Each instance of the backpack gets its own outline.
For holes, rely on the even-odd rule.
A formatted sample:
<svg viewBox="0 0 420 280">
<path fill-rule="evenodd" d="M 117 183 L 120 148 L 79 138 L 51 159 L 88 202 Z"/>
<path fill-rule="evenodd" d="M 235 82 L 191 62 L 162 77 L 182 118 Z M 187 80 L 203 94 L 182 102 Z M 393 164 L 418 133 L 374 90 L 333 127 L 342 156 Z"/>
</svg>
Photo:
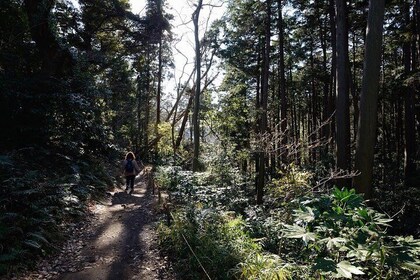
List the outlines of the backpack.
<svg viewBox="0 0 420 280">
<path fill-rule="evenodd" d="M 127 160 L 127 162 L 125 166 L 125 172 L 128 173 L 133 173 L 134 171 L 134 165 L 132 160 Z"/>
</svg>

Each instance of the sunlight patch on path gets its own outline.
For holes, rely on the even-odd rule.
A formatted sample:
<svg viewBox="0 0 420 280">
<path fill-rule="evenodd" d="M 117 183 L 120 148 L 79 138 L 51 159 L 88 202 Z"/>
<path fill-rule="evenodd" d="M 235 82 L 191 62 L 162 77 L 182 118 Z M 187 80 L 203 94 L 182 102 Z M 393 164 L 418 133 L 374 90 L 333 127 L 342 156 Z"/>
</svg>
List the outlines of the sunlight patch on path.
<svg viewBox="0 0 420 280">
<path fill-rule="evenodd" d="M 120 240 L 122 233 L 123 235 L 124 228 L 123 224 L 120 222 L 116 222 L 109 224 L 109 225 L 106 229 L 99 237 L 95 243 L 98 248 L 102 248 L 107 247 L 113 244 L 115 244 Z"/>
<path fill-rule="evenodd" d="M 145 196 L 145 195 L 144 191 L 143 193 L 133 193 L 132 196 L 139 198 L 141 198 Z"/>
</svg>

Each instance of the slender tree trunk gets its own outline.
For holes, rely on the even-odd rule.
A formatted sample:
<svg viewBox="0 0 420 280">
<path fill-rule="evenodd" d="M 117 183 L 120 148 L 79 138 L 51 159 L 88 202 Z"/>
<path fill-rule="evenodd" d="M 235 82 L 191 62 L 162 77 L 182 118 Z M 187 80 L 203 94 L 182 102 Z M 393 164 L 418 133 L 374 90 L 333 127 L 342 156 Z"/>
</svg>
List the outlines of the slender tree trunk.
<svg viewBox="0 0 420 280">
<path fill-rule="evenodd" d="M 149 138 L 148 128 L 150 120 L 150 96 L 152 96 L 150 90 L 151 92 L 150 82 L 151 84 L 151 70 L 149 66 L 147 66 L 146 75 L 146 81 L 145 96 L 146 104 L 144 105 L 145 109 L 145 123 L 143 124 L 144 128 L 144 139 L 145 153 L 147 157 L 150 157 L 148 148 Z M 150 56 L 150 47 L 148 47 L 148 50 L 146 55 L 147 59 L 147 65 L 150 65 L 151 61 Z"/>
<path fill-rule="evenodd" d="M 181 125 L 180 129 L 178 133 L 178 136 L 175 143 L 175 149 L 173 150 L 177 151 L 179 149 L 184 133 L 186 125 L 192 105 L 194 98 L 194 91 L 192 91 L 189 98 L 187 106 L 185 110 Z"/>
<path fill-rule="evenodd" d="M 336 115 L 336 124 L 337 168 L 344 170 L 350 170 L 351 163 L 350 150 L 350 127 L 349 104 L 349 95 L 348 52 L 348 40 L 347 17 L 347 13 L 346 0 L 336 0 L 336 19 L 337 65 L 336 73 L 337 79 L 337 87 L 336 94 L 337 98 Z M 341 180 L 340 185 L 349 186 L 349 180 Z"/>
<path fill-rule="evenodd" d="M 308 123 L 310 127 L 310 134 L 309 132 L 310 137 L 309 141 L 311 147 L 309 152 L 310 154 L 310 162 L 317 162 L 317 154 L 318 148 L 316 148 L 316 142 L 318 138 L 317 131 L 317 121 L 318 117 L 317 102 L 318 95 L 316 85 L 316 80 L 314 75 L 312 75 L 311 80 L 311 106 L 310 104 L 311 110 L 310 115 L 308 118 Z M 314 50 L 313 41 L 311 41 L 311 45 L 310 62 L 313 73 L 315 72 L 315 65 Z"/>
<path fill-rule="evenodd" d="M 195 95 L 193 116 L 194 138 L 194 146 L 193 163 L 192 168 L 194 172 L 199 170 L 199 164 L 200 142 L 200 119 L 199 112 L 200 114 L 201 78 L 201 51 L 199 37 L 199 19 L 200 13 L 202 6 L 203 0 L 198 0 L 197 6 L 192 16 L 194 27 L 195 51 L 196 75 Z"/>
<path fill-rule="evenodd" d="M 260 109 L 261 99 L 261 51 L 262 39 L 260 35 L 258 39 L 257 52 L 257 70 L 258 72 L 256 80 L 256 94 L 255 107 L 257 112 L 256 117 L 255 127 L 254 130 L 256 135 L 259 135 L 261 131 L 260 125 L 261 113 Z M 259 182 L 259 178 L 258 174 L 260 162 L 259 161 L 259 152 L 254 153 L 255 161 L 255 172 L 257 173 L 255 179 L 255 187 L 256 193 L 258 192 Z"/>
<path fill-rule="evenodd" d="M 395 174 L 399 174 L 399 172 L 402 166 L 403 167 L 400 162 L 403 162 L 403 146 L 404 148 L 403 139 L 404 139 L 403 132 L 404 125 L 403 124 L 403 109 L 401 97 L 398 94 L 397 98 L 396 105 L 397 118 L 396 125 L 397 145 L 396 143 L 397 152 L 397 156 L 398 172 Z"/>
<path fill-rule="evenodd" d="M 413 63 L 413 71 L 417 71 L 420 58 L 420 0 L 414 0 L 414 2 L 415 8 L 413 9 L 414 17 L 414 23 L 413 27 L 415 36 L 415 39 L 413 43 L 413 49 L 414 57 L 412 65 Z M 417 133 L 419 136 L 420 134 L 420 108 L 417 107 L 415 114 L 417 126 L 416 125 Z M 417 105 L 419 101 L 420 91 L 417 86 L 415 93 L 417 96 Z"/>
<path fill-rule="evenodd" d="M 273 85 L 272 90 L 272 104 L 274 104 L 273 108 L 270 111 L 269 129 L 270 135 L 277 134 L 278 134 L 278 127 L 275 125 L 279 124 L 279 107 L 278 90 L 275 85 Z M 277 142 L 279 141 L 274 141 L 273 145 L 273 149 L 270 153 L 270 161 L 269 165 L 270 169 L 270 175 L 273 176 L 275 175 L 277 165 L 278 153 L 278 147 L 281 145 Z M 275 69 L 272 69 L 273 74 Z"/>
<path fill-rule="evenodd" d="M 330 116 L 335 114 L 336 108 L 336 101 L 335 97 L 336 85 L 336 67 L 337 63 L 336 48 L 336 33 L 335 10 L 335 0 L 329 0 L 329 19 L 331 35 L 331 46 L 332 50 L 331 67 L 330 84 L 330 88 L 328 100 L 328 111 L 330 112 Z M 336 118 L 331 118 L 331 123 L 329 126 L 329 130 L 330 134 L 328 136 L 331 140 L 330 146 L 333 151 L 335 146 L 336 141 L 334 136 L 336 131 L 335 128 Z"/>
<path fill-rule="evenodd" d="M 321 139 L 328 139 L 330 132 L 329 125 L 327 122 L 331 115 L 331 113 L 329 110 L 329 86 L 330 80 L 328 74 L 327 76 L 328 70 L 327 66 L 328 62 L 327 49 L 327 33 L 325 28 L 321 19 L 319 19 L 319 25 L 321 38 L 322 58 L 323 80 L 322 108 L 321 113 L 323 125 L 321 132 L 322 132 Z M 329 148 L 327 143 L 323 148 L 323 156 L 328 156 Z"/>
<path fill-rule="evenodd" d="M 415 36 L 413 43 L 413 54 L 414 52 L 413 61 L 413 70 L 417 70 L 418 64 L 418 62 L 420 58 L 420 0 L 414 0 L 413 19 L 414 24 L 413 25 L 413 32 Z"/>
<path fill-rule="evenodd" d="M 287 100 L 286 85 L 285 74 L 284 41 L 284 32 L 282 10 L 282 0 L 277 0 L 278 8 L 278 26 L 277 26 L 279 37 L 279 54 L 278 69 L 279 83 L 278 92 L 280 103 L 280 125 L 281 145 L 280 151 L 282 153 L 280 157 L 282 163 L 285 163 L 287 159 L 287 151 L 285 150 L 288 140 L 287 131 L 286 133 L 288 123 L 287 122 L 287 113 L 288 109 Z"/>
<path fill-rule="evenodd" d="M 353 62 L 353 67 L 351 83 L 351 90 L 353 105 L 354 114 L 353 115 L 353 123 L 354 139 L 357 139 L 357 128 L 359 113 L 359 97 L 357 93 L 356 71 L 356 62 L 355 64 L 356 56 L 357 42 L 355 33 L 354 35 L 353 33 L 353 46 L 352 50 L 353 50 L 352 54 Z"/>
<path fill-rule="evenodd" d="M 410 85 L 404 88 L 404 93 L 405 121 L 404 125 L 405 146 L 404 173 L 405 181 L 406 185 L 409 185 L 409 178 L 416 174 L 416 165 L 415 161 L 416 149 L 416 141 L 415 118 L 415 91 Z M 403 47 L 404 67 L 404 72 L 407 78 L 411 72 L 412 60 L 416 54 L 411 52 L 412 48 L 412 45 L 410 41 L 405 42 Z M 409 4 L 407 2 L 404 9 L 405 19 L 407 27 L 411 24 Z"/>
<path fill-rule="evenodd" d="M 164 30 L 160 29 L 158 35 L 159 42 L 158 43 L 158 63 L 157 84 L 156 105 L 156 134 L 158 138 L 158 125 L 160 124 L 161 120 L 161 93 L 162 71 L 162 61 L 163 35 L 163 31 Z M 163 18 L 162 11 L 162 2 L 161 0 L 157 0 L 156 3 L 157 8 L 158 12 L 158 15 Z"/>
<path fill-rule="evenodd" d="M 137 151 L 140 150 L 142 134 L 142 116 L 141 116 L 143 100 L 142 99 L 142 85 L 141 81 L 142 77 L 139 75 L 138 74 L 137 81 L 137 124 L 136 143 L 136 149 Z"/>
<path fill-rule="evenodd" d="M 157 85 L 156 105 L 156 123 L 157 127 L 160 123 L 161 121 L 161 91 L 162 71 L 162 37 L 159 42 L 158 53 L 158 75 L 157 80 L 158 78 Z"/>
<path fill-rule="evenodd" d="M 353 185 L 359 193 L 364 193 L 366 198 L 371 198 L 373 191 L 372 183 L 374 155 L 374 149 L 376 137 L 378 96 L 380 72 L 381 55 L 384 12 L 384 0 L 369 0 L 369 6 L 368 21 L 366 34 L 365 51 L 360 108 L 360 115 L 359 119 L 355 159 L 355 169 L 361 174 L 353 179 Z"/>
<path fill-rule="evenodd" d="M 269 84 L 269 77 L 270 55 L 270 42 L 271 38 L 270 34 L 271 28 L 271 0 L 267 0 L 266 5 L 267 13 L 266 11 L 265 34 L 265 44 L 263 52 L 264 53 L 263 60 L 262 82 L 261 95 L 261 120 L 260 131 L 263 136 L 267 131 L 267 116 Z M 263 200 L 265 180 L 265 165 L 266 161 L 265 154 L 264 150 L 260 152 L 259 157 L 258 183 L 257 190 L 257 204 L 262 204 Z"/>
</svg>

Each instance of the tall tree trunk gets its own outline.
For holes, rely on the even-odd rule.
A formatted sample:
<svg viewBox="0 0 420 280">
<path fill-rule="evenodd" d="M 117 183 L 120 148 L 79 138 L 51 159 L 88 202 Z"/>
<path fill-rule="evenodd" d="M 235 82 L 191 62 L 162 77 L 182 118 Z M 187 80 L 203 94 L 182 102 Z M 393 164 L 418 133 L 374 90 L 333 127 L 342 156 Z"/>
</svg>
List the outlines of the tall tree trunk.
<svg viewBox="0 0 420 280">
<path fill-rule="evenodd" d="M 337 163 L 337 168 L 344 170 L 350 170 L 351 163 L 350 150 L 350 127 L 349 104 L 349 96 L 348 51 L 348 36 L 346 0 L 336 0 L 336 27 L 337 59 L 337 67 L 336 71 L 337 81 L 337 87 L 336 94 L 337 98 L 336 115 L 336 129 Z M 348 180 L 341 180 L 340 185 L 349 186 Z"/>
<path fill-rule="evenodd" d="M 328 139 L 330 132 L 329 125 L 327 122 L 331 116 L 331 112 L 329 110 L 329 86 L 330 80 L 328 74 L 327 76 L 328 70 L 327 66 L 328 62 L 327 47 L 327 30 L 323 24 L 322 20 L 319 18 L 320 37 L 321 41 L 322 55 L 323 82 L 323 86 L 322 105 L 321 114 L 323 125 L 321 132 L 321 139 Z M 327 156 L 329 151 L 327 143 L 323 148 L 323 153 L 322 151 L 323 156 Z"/>
<path fill-rule="evenodd" d="M 142 117 L 141 115 L 143 102 L 142 97 L 142 79 L 140 75 L 138 75 L 137 80 L 137 106 L 137 122 L 136 141 L 136 145 L 135 150 L 138 151 L 140 150 L 142 131 Z"/>
<path fill-rule="evenodd" d="M 416 141 L 415 118 L 415 89 L 413 89 L 411 85 L 404 88 L 405 123 L 404 128 L 405 143 L 404 176 L 406 185 L 409 185 L 409 178 L 416 174 L 416 165 L 415 161 L 416 153 Z M 416 54 L 411 52 L 412 48 L 412 41 L 408 41 L 404 43 L 403 47 L 404 67 L 404 72 L 407 78 L 411 73 L 412 61 Z M 407 29 L 409 29 L 411 23 L 409 2 L 404 5 L 404 10 L 405 18 Z M 407 30 L 408 32 L 412 31 L 411 30 Z"/>
<path fill-rule="evenodd" d="M 359 193 L 364 193 L 366 198 L 371 198 L 373 191 L 372 183 L 374 155 L 374 149 L 376 137 L 377 121 L 377 110 L 380 70 L 381 56 L 384 13 L 384 4 L 385 0 L 369 0 L 369 6 L 368 21 L 366 33 L 365 51 L 360 108 L 360 112 L 358 128 L 355 161 L 355 170 L 361 173 L 353 179 L 353 185 Z"/>
<path fill-rule="evenodd" d="M 353 46 L 352 51 L 353 67 L 351 82 L 351 90 L 353 105 L 354 114 L 353 115 L 353 123 L 354 139 L 358 138 L 357 137 L 357 128 L 359 113 L 359 97 L 357 93 L 356 71 L 356 62 L 355 64 L 356 59 L 356 55 L 357 43 L 356 36 L 353 32 Z"/>
<path fill-rule="evenodd" d="M 189 97 L 187 106 L 184 112 L 184 114 L 179 132 L 178 131 L 178 136 L 175 143 L 175 146 L 174 150 L 176 151 L 179 149 L 184 133 L 187 121 L 188 121 L 188 119 L 190 111 L 194 98 L 194 92 L 192 89 Z"/>
<path fill-rule="evenodd" d="M 269 76 L 270 56 L 270 42 L 271 38 L 270 34 L 271 28 L 271 0 L 266 0 L 266 10 L 265 33 L 265 44 L 263 52 L 264 56 L 263 57 L 262 85 L 261 92 L 261 119 L 260 132 L 263 136 L 267 131 L 267 119 L 268 97 Z M 257 197 L 257 204 L 262 204 L 263 200 L 265 180 L 265 165 L 266 161 L 265 154 L 264 150 L 259 153 L 259 167 L 258 174 Z"/>
<path fill-rule="evenodd" d="M 394 174 L 396 175 L 399 174 L 401 167 L 401 162 L 403 162 L 403 146 L 404 148 L 403 141 L 404 138 L 403 133 L 403 127 L 404 129 L 403 120 L 403 109 L 401 97 L 399 95 L 395 98 L 397 98 L 395 106 L 396 106 L 397 119 L 396 120 L 396 131 L 395 131 L 397 138 L 396 149 L 397 147 L 397 160 L 396 162 L 398 167 L 398 171 Z"/>
<path fill-rule="evenodd" d="M 261 90 L 261 73 L 260 75 L 261 69 L 261 50 L 262 40 L 261 36 L 259 36 L 257 46 L 257 66 L 256 68 L 258 73 L 256 79 L 256 97 L 255 101 L 256 115 L 256 119 L 255 126 L 254 130 L 256 135 L 259 135 L 260 131 L 260 121 L 261 115 L 260 108 L 261 100 L 260 102 Z M 255 172 L 257 173 L 259 169 L 259 154 L 257 151 L 254 155 L 255 159 Z M 259 178 L 258 173 L 255 178 L 255 187 L 256 192 L 257 192 L 259 185 Z"/>
<path fill-rule="evenodd" d="M 157 80 L 158 78 L 157 85 L 156 105 L 156 126 L 158 126 L 160 124 L 161 120 L 161 91 L 162 71 L 162 35 L 160 35 L 160 37 L 158 49 L 158 69 Z"/>
<path fill-rule="evenodd" d="M 417 70 L 418 64 L 418 62 L 420 58 L 420 0 L 413 0 L 414 4 L 413 15 L 413 23 L 414 21 L 413 28 L 413 32 L 415 36 L 413 43 L 413 54 L 414 52 L 413 61 L 413 70 Z"/>
<path fill-rule="evenodd" d="M 161 91 L 162 71 L 162 36 L 160 35 L 159 43 L 158 48 L 158 66 L 157 83 L 156 104 L 156 116 L 155 131 L 156 139 L 160 139 L 161 137 L 159 134 L 159 125 L 161 121 Z M 154 148 L 153 148 L 156 154 L 158 154 L 159 141 L 156 141 L 155 144 Z"/>
<path fill-rule="evenodd" d="M 149 66 L 151 64 L 150 53 L 150 47 L 148 47 L 148 50 L 146 56 L 147 62 L 146 79 L 145 97 L 146 103 L 144 106 L 145 108 L 145 118 L 143 126 L 144 126 L 144 141 L 145 149 L 144 153 L 147 154 L 144 156 L 148 157 L 150 156 L 149 151 L 148 142 L 149 144 L 149 136 L 148 129 L 150 118 L 150 104 L 151 88 L 150 84 L 151 82 L 151 70 Z"/>
<path fill-rule="evenodd" d="M 282 163 L 285 163 L 287 159 L 287 151 L 285 150 L 288 140 L 286 132 L 288 123 L 287 122 L 287 110 L 288 112 L 287 103 L 286 83 L 285 76 L 285 69 L 284 46 L 284 32 L 282 12 L 282 0 L 277 0 L 278 10 L 278 27 L 277 25 L 279 40 L 279 52 L 278 71 L 279 81 L 278 94 L 280 102 L 280 125 L 281 145 L 280 149 L 281 153 L 280 158 Z"/>
<path fill-rule="evenodd" d="M 318 138 L 317 131 L 317 118 L 318 120 L 317 113 L 318 113 L 317 106 L 317 101 L 318 95 L 316 86 L 316 82 L 315 75 L 312 75 L 311 80 L 311 93 L 310 112 L 310 116 L 308 116 L 308 122 L 310 139 L 308 139 L 311 147 L 309 153 L 311 162 L 317 162 L 317 152 L 318 148 L 316 148 L 316 142 Z M 311 69 L 312 73 L 315 73 L 315 69 L 314 46 L 313 41 L 311 41 L 310 48 L 311 48 L 310 57 L 310 61 Z"/>
<path fill-rule="evenodd" d="M 163 32 L 162 27 L 159 27 L 158 34 L 158 41 L 159 39 L 158 46 L 158 64 L 157 83 L 156 106 L 156 121 L 155 128 L 156 138 L 160 140 L 159 129 L 159 125 L 161 121 L 161 98 L 162 68 L 162 60 L 163 38 Z M 163 1 L 160 0 L 156 1 L 157 8 L 157 12 L 160 17 L 163 18 L 162 9 L 162 2 Z M 158 151 L 159 141 L 156 141 L 156 144 L 154 148 L 155 152 L 158 153 Z"/>
<path fill-rule="evenodd" d="M 335 93 L 337 85 L 336 82 L 336 67 L 337 63 L 336 48 L 336 40 L 337 42 L 336 33 L 336 28 L 335 5 L 335 0 L 329 0 L 329 19 L 331 35 L 331 46 L 332 52 L 331 65 L 330 88 L 329 96 L 328 101 L 328 110 L 330 113 L 330 117 L 336 110 L 336 102 Z M 331 138 L 331 150 L 334 150 L 334 143 L 336 143 L 335 138 L 335 122 L 336 124 L 335 118 L 331 118 L 331 123 L 329 126 L 329 138 Z"/>
<path fill-rule="evenodd" d="M 192 18 L 194 26 L 195 52 L 196 76 L 195 95 L 193 117 L 194 141 L 194 146 L 193 163 L 192 168 L 194 172 L 199 170 L 199 164 L 200 142 L 200 128 L 199 126 L 200 122 L 200 118 L 199 114 L 200 110 L 201 76 L 201 54 L 199 36 L 199 19 L 200 13 L 202 6 L 203 0 L 198 0 L 197 6 L 193 14 Z"/>
</svg>

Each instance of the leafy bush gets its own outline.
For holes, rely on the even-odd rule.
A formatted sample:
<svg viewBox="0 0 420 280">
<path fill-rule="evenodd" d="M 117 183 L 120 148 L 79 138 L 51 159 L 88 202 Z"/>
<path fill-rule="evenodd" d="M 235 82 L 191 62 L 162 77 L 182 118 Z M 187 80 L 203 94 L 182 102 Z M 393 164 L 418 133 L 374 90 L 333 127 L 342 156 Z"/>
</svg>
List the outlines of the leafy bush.
<svg viewBox="0 0 420 280">
<path fill-rule="evenodd" d="M 233 175 L 238 177 L 234 184 L 221 183 L 224 181 L 217 175 L 210 172 L 198 172 L 194 173 L 190 171 L 181 171 L 179 167 L 158 167 L 155 177 L 159 185 L 167 189 L 173 202 L 180 205 L 187 205 L 191 202 L 199 203 L 205 206 L 242 213 L 249 203 L 249 199 L 245 193 L 249 192 L 248 185 L 240 175 Z"/>
<path fill-rule="evenodd" d="M 289 265 L 284 263 L 277 255 L 273 254 L 265 254 L 255 253 L 250 255 L 246 258 L 244 262 L 239 263 L 236 274 L 238 279 L 257 280 L 282 280 L 293 279 L 291 271 L 293 267 Z"/>
<path fill-rule="evenodd" d="M 355 275 L 364 275 L 362 279 L 413 279 L 415 271 L 420 269 L 420 241 L 409 237 L 389 236 L 386 230 L 391 220 L 384 215 L 366 206 L 362 197 L 353 190 L 340 190 L 336 188 L 330 195 L 322 195 L 318 197 L 307 197 L 299 200 L 300 207 L 293 212 L 293 224 L 284 224 L 281 236 L 293 242 L 282 254 L 287 258 L 306 265 L 319 277 L 350 278 Z"/>
<path fill-rule="evenodd" d="M 273 180 L 264 205 L 252 205 L 253 200 L 249 188 L 252 184 L 234 184 L 235 180 L 221 180 L 220 174 L 228 171 L 223 167 L 221 173 L 204 172 L 194 173 L 176 168 L 160 168 L 157 176 L 168 188 L 173 203 L 183 209 L 179 211 L 170 227 L 161 225 L 160 233 L 162 246 L 170 251 L 182 271 L 182 276 L 189 279 L 200 278 L 202 271 L 183 240 L 183 236 L 187 237 L 193 248 L 198 251 L 199 258 L 211 272 L 212 278 L 219 279 L 320 279 L 343 278 L 372 279 L 413 279 L 419 267 L 420 242 L 414 238 L 389 235 L 391 219 L 368 206 L 361 195 L 356 194 L 354 190 L 340 190 L 336 188 L 330 193 L 313 192 L 309 183 L 313 174 L 290 165 L 282 174 L 281 178 Z M 226 226 L 237 215 L 243 215 L 245 219 L 240 219 L 240 227 L 232 228 Z M 253 248 L 245 250 L 239 249 L 246 244 L 252 244 Z M 229 214 L 225 211 L 234 211 L 234 215 Z"/>
<path fill-rule="evenodd" d="M 375 202 L 379 209 L 385 209 L 391 216 L 395 216 L 394 220 L 391 223 L 392 227 L 389 231 L 393 234 L 400 235 L 412 235 L 420 239 L 420 187 L 393 186 L 383 187 L 377 191 L 377 198 Z"/>
<path fill-rule="evenodd" d="M 95 198 L 99 198 L 104 192 L 105 186 L 112 186 L 111 174 L 106 173 L 105 168 L 97 162 L 79 158 L 72 160 L 66 156 L 43 149 L 28 148 L 12 152 L 7 155 L 0 156 L 0 208 L 0 275 L 17 271 L 21 268 L 34 263 L 40 257 L 55 249 L 54 243 L 58 241 L 62 235 L 66 223 L 85 216 L 87 202 Z"/>
<path fill-rule="evenodd" d="M 270 197 L 267 199 L 279 200 L 277 199 L 282 199 L 285 201 L 289 201 L 295 198 L 300 197 L 306 194 L 311 191 L 310 180 L 313 176 L 313 174 L 307 171 L 299 169 L 295 164 L 290 164 L 284 171 L 280 171 L 278 175 L 278 179 L 274 178 L 268 186 Z"/>
<path fill-rule="evenodd" d="M 281 241 L 281 236 L 279 233 L 283 227 L 283 223 L 287 222 L 289 214 L 285 207 L 280 208 L 268 210 L 261 206 L 250 206 L 245 210 L 246 216 L 246 228 L 250 235 L 254 238 L 258 239 L 264 250 L 268 251 L 275 254 L 279 253 L 279 248 Z"/>
<path fill-rule="evenodd" d="M 177 166 L 158 166 L 156 171 L 154 174 L 154 179 L 156 183 L 157 183 L 159 187 L 165 190 L 174 190 L 178 184 L 179 176 L 178 174 L 181 170 L 181 168 Z"/>
<path fill-rule="evenodd" d="M 232 217 L 231 213 L 225 212 L 219 212 L 206 208 L 201 209 L 190 207 L 176 213 L 171 226 L 160 225 L 159 230 L 160 242 L 163 247 L 170 252 L 171 257 L 175 260 L 182 279 L 202 279 L 205 275 L 198 261 L 199 260 L 206 271 L 212 279 L 276 279 L 266 277 L 275 275 L 283 279 L 287 279 L 288 272 L 281 261 L 274 256 L 262 255 L 261 247 L 250 238 L 244 231 L 244 221 L 239 218 Z M 194 254 L 190 251 L 189 245 L 194 250 Z M 261 256 L 257 259 L 250 256 Z M 265 266 L 257 265 L 262 262 Z"/>
</svg>

